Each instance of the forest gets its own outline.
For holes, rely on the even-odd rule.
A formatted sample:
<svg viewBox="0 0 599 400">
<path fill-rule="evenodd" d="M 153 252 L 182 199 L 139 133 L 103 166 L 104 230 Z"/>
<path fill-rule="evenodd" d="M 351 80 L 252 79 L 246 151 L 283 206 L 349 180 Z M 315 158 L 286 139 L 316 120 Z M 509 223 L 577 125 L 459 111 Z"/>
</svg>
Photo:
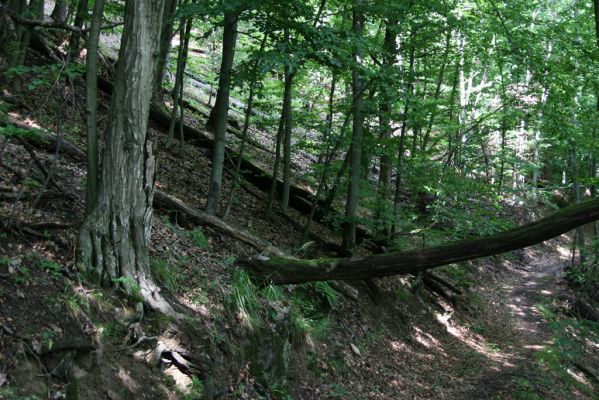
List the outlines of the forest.
<svg viewBox="0 0 599 400">
<path fill-rule="evenodd" d="M 157 399 L 599 399 L 599 0 L 261 0 L 0 0 L 0 400 Z"/>
</svg>

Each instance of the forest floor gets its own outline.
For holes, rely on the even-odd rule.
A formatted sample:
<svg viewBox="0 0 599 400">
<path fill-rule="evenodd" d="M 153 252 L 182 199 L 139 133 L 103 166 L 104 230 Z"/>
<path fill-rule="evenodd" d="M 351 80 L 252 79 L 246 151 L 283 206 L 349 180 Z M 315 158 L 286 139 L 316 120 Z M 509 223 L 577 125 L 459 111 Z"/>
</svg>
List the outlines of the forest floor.
<svg viewBox="0 0 599 400">
<path fill-rule="evenodd" d="M 156 210 L 150 251 L 153 271 L 169 300 L 187 317 L 179 322 L 150 312 L 137 324 L 129 320 L 135 306 L 117 293 L 95 286 L 80 278 L 74 266 L 74 247 L 83 212 L 85 165 L 39 148 L 29 149 L 16 138 L 2 138 L 0 169 L 0 221 L 14 222 L 0 233 L 0 399 L 59 399 L 76 390 L 80 399 L 196 399 L 201 391 L 209 398 L 244 399 L 549 399 L 595 399 L 597 388 L 576 364 L 596 372 L 599 368 L 599 337 L 588 325 L 565 314 L 568 290 L 561 279 L 567 262 L 566 237 L 507 255 L 440 268 L 434 272 L 463 290 L 454 306 L 423 287 L 417 277 L 393 277 L 376 281 L 381 295 L 373 302 L 369 289 L 362 282 L 352 283 L 360 292 L 357 302 L 314 285 L 257 288 L 243 280 L 235 264 L 236 258 L 255 255 L 255 250 L 208 227 L 196 227 L 177 220 L 169 210 Z M 63 137 L 83 149 L 84 133 L 79 112 L 83 96 L 80 86 L 67 96 L 47 88 L 34 89 L 13 103 L 0 101 L 0 105 L 10 116 L 55 133 L 61 125 Z M 229 219 L 299 258 L 329 255 L 317 246 L 300 246 L 306 217 L 293 210 L 288 217 L 277 214 L 270 222 L 263 218 L 264 195 L 256 188 L 239 188 Z M 157 188 L 200 208 L 207 192 L 210 163 L 206 150 L 188 146 L 158 153 Z M 339 241 L 339 235 L 327 227 L 316 223 L 313 230 L 328 241 Z M 164 149 L 165 132 L 152 123 L 149 128 Z M 33 153 L 46 172 L 53 171 L 54 188 L 32 157 Z M 35 228 L 35 224 L 50 222 L 63 225 L 59 228 Z M 107 106 L 100 106 L 100 127 L 105 123 Z M 101 95 L 101 105 L 108 105 L 108 96 Z M 228 176 L 223 192 L 230 189 Z M 60 109 L 63 119 L 53 117 Z M 0 92 L 8 88 L 0 82 Z M 168 349 L 157 355 L 157 348 Z"/>
</svg>

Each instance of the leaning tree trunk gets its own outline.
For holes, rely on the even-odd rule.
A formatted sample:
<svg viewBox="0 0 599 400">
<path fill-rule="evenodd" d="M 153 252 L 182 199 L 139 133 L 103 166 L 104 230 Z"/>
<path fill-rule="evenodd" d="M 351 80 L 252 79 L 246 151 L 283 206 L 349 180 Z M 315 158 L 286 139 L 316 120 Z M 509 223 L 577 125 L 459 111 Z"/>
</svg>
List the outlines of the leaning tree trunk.
<svg viewBox="0 0 599 400">
<path fill-rule="evenodd" d="M 93 208 L 80 227 L 77 257 L 78 267 L 96 277 L 102 284 L 121 287 L 131 294 L 140 296 L 151 308 L 170 314 L 175 313 L 160 294 L 151 274 L 148 249 L 150 240 L 152 217 L 152 201 L 154 189 L 155 161 L 152 142 L 147 134 L 147 129 L 156 51 L 161 28 L 163 0 L 128 0 L 125 7 L 125 22 L 120 49 L 118 67 L 106 131 L 97 198 Z"/>
<path fill-rule="evenodd" d="M 359 280 L 420 272 L 441 266 L 497 254 L 530 246 L 563 234 L 575 228 L 599 219 L 599 198 L 570 206 L 538 221 L 494 235 L 468 239 L 434 247 L 405 252 L 398 252 L 354 258 L 326 258 L 306 260 L 260 257 L 256 259 L 243 260 L 240 264 L 248 269 L 257 280 L 277 284 L 290 284 L 330 280 Z"/>
<path fill-rule="evenodd" d="M 228 119 L 231 73 L 235 52 L 237 33 L 237 26 L 238 14 L 231 12 L 226 12 L 224 19 L 223 46 L 221 67 L 219 81 L 219 87 L 214 107 L 211 111 L 207 124 L 213 130 L 215 139 L 212 160 L 212 166 L 209 191 L 205 211 L 210 214 L 215 215 L 218 209 L 222 184 L 222 175 L 224 164 L 226 140 L 226 132 Z"/>
</svg>

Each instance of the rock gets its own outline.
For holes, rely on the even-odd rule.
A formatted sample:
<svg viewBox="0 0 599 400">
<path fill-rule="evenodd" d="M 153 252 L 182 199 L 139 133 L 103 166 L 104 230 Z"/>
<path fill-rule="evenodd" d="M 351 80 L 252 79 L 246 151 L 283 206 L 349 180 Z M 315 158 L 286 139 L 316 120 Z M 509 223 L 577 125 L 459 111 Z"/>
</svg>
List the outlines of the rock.
<svg viewBox="0 0 599 400">
<path fill-rule="evenodd" d="M 354 354 L 360 357 L 361 357 L 361 353 L 358 347 L 352 343 L 350 343 L 350 346 Z"/>
</svg>

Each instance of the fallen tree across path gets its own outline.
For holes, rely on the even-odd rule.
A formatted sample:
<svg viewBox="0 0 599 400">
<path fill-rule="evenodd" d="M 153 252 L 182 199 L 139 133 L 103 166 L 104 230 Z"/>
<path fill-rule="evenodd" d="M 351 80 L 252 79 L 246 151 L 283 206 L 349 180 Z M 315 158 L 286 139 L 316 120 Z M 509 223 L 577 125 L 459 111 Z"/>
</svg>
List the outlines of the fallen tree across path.
<svg viewBox="0 0 599 400">
<path fill-rule="evenodd" d="M 357 258 L 325 258 L 306 260 L 279 258 L 262 258 L 241 260 L 239 265 L 248 269 L 257 280 L 281 284 L 301 283 L 317 281 L 338 280 L 359 280 L 420 272 L 444 265 L 493 255 L 530 246 L 563 234 L 577 227 L 599 219 L 599 199 L 593 199 L 560 210 L 538 221 L 493 235 L 474 238 L 419 250 L 381 254 Z"/>
</svg>

